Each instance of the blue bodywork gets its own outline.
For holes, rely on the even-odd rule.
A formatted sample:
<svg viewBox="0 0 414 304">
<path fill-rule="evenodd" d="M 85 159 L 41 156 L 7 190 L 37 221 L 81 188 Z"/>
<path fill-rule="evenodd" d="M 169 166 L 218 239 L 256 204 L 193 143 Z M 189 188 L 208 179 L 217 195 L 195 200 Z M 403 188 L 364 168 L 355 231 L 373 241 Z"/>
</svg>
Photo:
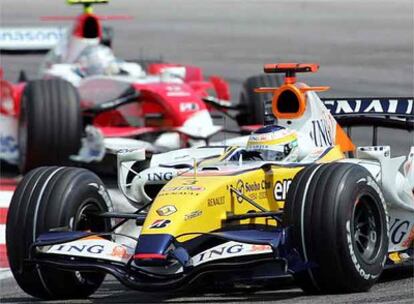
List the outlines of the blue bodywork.
<svg viewBox="0 0 414 304">
<path fill-rule="evenodd" d="M 134 255 L 127 264 L 123 264 L 83 257 L 76 257 L 34 253 L 33 258 L 34 263 L 51 265 L 70 270 L 104 271 L 113 275 L 122 283 L 131 288 L 142 290 L 154 290 L 160 287 L 167 288 L 179 288 L 207 274 L 228 272 L 224 279 L 252 281 L 259 279 L 283 276 L 314 266 L 302 262 L 297 252 L 289 247 L 288 236 L 288 229 L 284 228 L 260 229 L 249 229 L 239 230 L 240 226 L 238 230 L 219 231 L 200 235 L 187 242 L 179 242 L 172 236 L 168 234 L 141 235 L 138 239 L 135 251 L 135 255 L 146 254 L 165 257 L 160 265 L 160 259 L 148 259 L 143 262 L 134 260 Z M 211 261 L 198 266 L 192 266 L 191 257 L 207 249 L 229 241 L 248 244 L 269 245 L 273 252 L 265 254 L 235 257 Z M 87 232 L 49 232 L 39 236 L 33 247 L 65 243 L 93 235 L 109 236 L 106 234 L 95 234 Z M 148 271 L 148 267 L 154 267 L 161 266 L 165 268 L 178 264 L 182 266 L 182 273 L 160 274 Z"/>
</svg>

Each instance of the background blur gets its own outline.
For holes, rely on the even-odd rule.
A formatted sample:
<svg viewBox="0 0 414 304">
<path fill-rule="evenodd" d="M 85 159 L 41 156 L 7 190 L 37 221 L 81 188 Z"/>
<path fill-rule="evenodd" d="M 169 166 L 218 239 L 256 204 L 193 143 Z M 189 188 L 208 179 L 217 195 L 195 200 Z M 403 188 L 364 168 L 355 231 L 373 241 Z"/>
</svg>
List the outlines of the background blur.
<svg viewBox="0 0 414 304">
<path fill-rule="evenodd" d="M 383 97 L 414 96 L 414 0 L 390 0 L 341 1 L 337 0 L 202 0 L 113 0 L 107 5 L 97 5 L 94 10 L 98 14 L 126 14 L 132 16 L 134 20 L 105 22 L 114 28 L 115 34 L 114 45 L 115 54 L 122 59 L 162 58 L 166 61 L 191 64 L 201 66 L 207 75 L 217 74 L 227 79 L 232 87 L 233 99 L 237 101 L 242 82 L 246 77 L 261 73 L 263 64 L 275 62 L 316 62 L 322 66 L 317 74 L 298 76 L 311 85 L 328 85 L 332 89 L 321 96 L 328 97 L 355 97 L 372 96 Z M 299 289 L 283 289 L 264 294 L 211 296 L 207 295 L 200 298 L 173 296 L 173 301 L 238 303 L 243 302 L 324 303 L 387 303 L 391 302 L 412 303 L 412 274 L 405 280 L 396 280 L 403 276 L 397 272 L 394 277 L 384 279 L 368 293 L 328 296 L 305 297 Z M 70 26 L 72 21 L 50 22 L 39 21 L 41 16 L 75 16 L 82 10 L 79 6 L 69 7 L 64 0 L 0 0 L 0 26 L 52 26 L 57 25 Z M 91 302 L 102 303 L 125 302 L 160 302 L 165 300 L 163 295 L 141 294 L 127 290 L 112 280 L 106 282 Z M 44 55 L 0 55 L 0 65 L 4 68 L 5 78 L 15 82 L 21 69 L 27 70 L 29 77 L 36 77 L 36 71 Z M 410 145 L 414 145 L 414 133 L 380 129 L 380 143 L 392 145 L 394 155 L 406 155 Z M 30 300 L 19 289 L 13 279 L 0 281 L 1 296 L 9 297 L 8 301 L 19 303 Z M 357 144 L 370 144 L 371 137 L 368 129 L 364 128 L 352 133 Z"/>
<path fill-rule="evenodd" d="M 105 23 L 115 28 L 114 48 L 116 55 L 125 59 L 150 58 L 162 58 L 167 61 L 200 65 L 207 75 L 218 74 L 227 79 L 232 86 L 233 99 L 237 101 L 241 83 L 246 77 L 260 73 L 264 63 L 277 62 L 316 62 L 322 66 L 318 74 L 299 76 L 311 85 L 329 85 L 332 89 L 322 95 L 327 97 L 378 96 L 414 96 L 414 0 L 390 1 L 386 0 L 344 1 L 320 0 L 307 1 L 289 0 L 254 0 L 210 0 L 206 1 L 184 0 L 176 1 L 154 0 L 112 0 L 109 5 L 97 5 L 94 10 L 98 14 L 128 14 L 134 18 L 129 21 L 110 21 Z M 0 25 L 5 26 L 56 25 L 71 25 L 71 21 L 50 22 L 40 21 L 40 17 L 53 15 L 74 16 L 80 12 L 80 6 L 67 6 L 64 0 L 0 0 Z M 15 80 L 20 70 L 25 69 L 33 78 L 43 55 L 12 56 L 1 55 L 0 62 L 8 79 Z M 414 145 L 414 135 L 407 132 L 380 131 L 380 143 L 393 144 L 395 154 L 407 153 L 409 145 Z M 353 133 L 357 144 L 367 144 L 370 138 L 366 129 Z"/>
</svg>

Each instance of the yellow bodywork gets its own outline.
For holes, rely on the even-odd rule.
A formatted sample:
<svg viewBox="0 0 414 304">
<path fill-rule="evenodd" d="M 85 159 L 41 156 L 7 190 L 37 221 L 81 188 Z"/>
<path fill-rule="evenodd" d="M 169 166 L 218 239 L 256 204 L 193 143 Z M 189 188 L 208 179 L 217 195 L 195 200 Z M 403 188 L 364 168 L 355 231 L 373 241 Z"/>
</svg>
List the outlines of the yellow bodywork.
<svg viewBox="0 0 414 304">
<path fill-rule="evenodd" d="M 260 212 L 262 211 L 250 204 L 229 189 L 233 187 L 258 204 L 267 211 L 277 211 L 283 208 L 289 186 L 295 175 L 305 167 L 298 164 L 291 166 L 272 165 L 252 169 L 241 167 L 237 169 L 214 171 L 216 170 L 198 171 L 195 175 L 193 171 L 174 178 L 164 186 L 155 199 L 151 207 L 142 229 L 141 234 L 170 234 L 181 242 L 189 240 L 198 236 L 202 233 L 209 233 L 233 225 L 259 224 L 276 226 L 277 222 L 271 218 L 254 218 L 237 221 L 225 222 L 226 218 L 230 215 L 241 215 L 251 212 Z M 334 147 L 316 162 L 330 162 L 344 158 L 343 154 L 338 147 Z M 163 225 L 155 225 L 164 219 Z"/>
</svg>

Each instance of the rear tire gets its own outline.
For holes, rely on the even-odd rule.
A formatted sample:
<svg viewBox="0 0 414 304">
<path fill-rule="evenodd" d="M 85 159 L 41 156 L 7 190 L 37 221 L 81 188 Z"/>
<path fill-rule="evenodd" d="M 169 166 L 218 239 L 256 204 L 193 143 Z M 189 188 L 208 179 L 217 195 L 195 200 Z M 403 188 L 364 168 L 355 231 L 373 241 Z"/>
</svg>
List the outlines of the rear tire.
<svg viewBox="0 0 414 304">
<path fill-rule="evenodd" d="M 295 280 L 304 291 L 310 293 L 339 293 L 368 291 L 377 280 L 382 272 L 386 257 L 388 246 L 388 222 L 384 200 L 379 187 L 369 172 L 361 166 L 353 164 L 339 163 L 332 163 L 320 165 L 313 165 L 304 169 L 295 177 L 290 186 L 285 206 L 284 223 L 290 227 L 289 234 L 292 247 L 297 250 L 301 258 L 310 268 L 304 271 L 296 272 L 294 276 Z"/>
<path fill-rule="evenodd" d="M 45 233 L 54 228 L 71 231 L 76 230 L 101 232 L 110 231 L 110 220 L 94 218 L 91 222 L 91 217 L 87 217 L 88 212 L 106 212 L 112 208 L 107 192 L 101 180 L 93 173 L 85 169 L 64 167 L 42 167 L 29 172 L 19 184 L 13 196 L 9 209 L 6 228 L 6 245 L 11 270 L 19 286 L 27 293 L 35 297 L 46 299 L 86 298 L 100 286 L 106 274 L 92 272 L 84 273 L 59 270 L 48 266 L 42 266 L 28 263 L 24 261 L 29 258 L 31 245 L 41 233 Z"/>
<path fill-rule="evenodd" d="M 81 145 L 82 127 L 82 119 L 80 111 L 80 97 L 75 87 L 65 80 L 56 78 L 57 79 L 37 80 L 28 82 L 23 93 L 19 121 L 19 133 L 18 137 L 19 149 L 19 167 L 21 172 L 24 173 L 36 167 L 47 165 L 64 165 L 69 164 L 69 156 L 78 153 Z"/>
<path fill-rule="evenodd" d="M 243 107 L 242 112 L 235 118 L 240 126 L 245 125 L 251 125 L 262 124 L 264 123 L 265 103 L 273 98 L 271 93 L 258 93 L 254 92 L 255 89 L 261 87 L 280 87 L 283 83 L 283 78 L 279 75 L 273 75 L 263 74 L 261 75 L 253 76 L 246 79 L 243 84 L 239 99 L 239 105 Z"/>
</svg>

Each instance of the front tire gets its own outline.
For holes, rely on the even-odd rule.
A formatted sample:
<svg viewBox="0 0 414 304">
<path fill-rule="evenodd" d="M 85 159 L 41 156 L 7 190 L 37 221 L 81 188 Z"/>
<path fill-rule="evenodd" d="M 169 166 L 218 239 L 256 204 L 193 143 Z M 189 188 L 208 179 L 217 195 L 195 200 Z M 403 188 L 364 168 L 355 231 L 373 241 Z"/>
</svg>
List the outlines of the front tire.
<svg viewBox="0 0 414 304">
<path fill-rule="evenodd" d="M 101 180 L 93 173 L 85 169 L 61 167 L 40 167 L 27 174 L 19 184 L 13 196 L 9 209 L 6 228 L 6 245 L 11 270 L 19 286 L 27 293 L 37 298 L 50 299 L 86 298 L 100 286 L 105 276 L 104 274 L 90 272 L 86 273 L 65 271 L 46 266 L 28 264 L 25 260 L 29 258 L 31 245 L 41 233 L 45 233 L 53 229 L 71 231 L 75 230 L 84 231 L 105 232 L 110 230 L 110 221 L 106 219 L 92 219 L 86 215 L 95 212 L 105 212 L 111 209 L 109 197 Z"/>
<path fill-rule="evenodd" d="M 379 187 L 369 172 L 361 166 L 353 164 L 339 163 L 331 163 L 320 165 L 312 165 L 302 170 L 294 179 L 290 187 L 285 205 L 284 222 L 289 227 L 291 246 L 296 249 L 303 261 L 310 267 L 306 270 L 295 273 L 294 277 L 299 286 L 307 293 L 335 293 L 360 292 L 369 290 L 379 277 L 385 263 L 388 246 L 388 223 L 385 204 Z"/>
</svg>

